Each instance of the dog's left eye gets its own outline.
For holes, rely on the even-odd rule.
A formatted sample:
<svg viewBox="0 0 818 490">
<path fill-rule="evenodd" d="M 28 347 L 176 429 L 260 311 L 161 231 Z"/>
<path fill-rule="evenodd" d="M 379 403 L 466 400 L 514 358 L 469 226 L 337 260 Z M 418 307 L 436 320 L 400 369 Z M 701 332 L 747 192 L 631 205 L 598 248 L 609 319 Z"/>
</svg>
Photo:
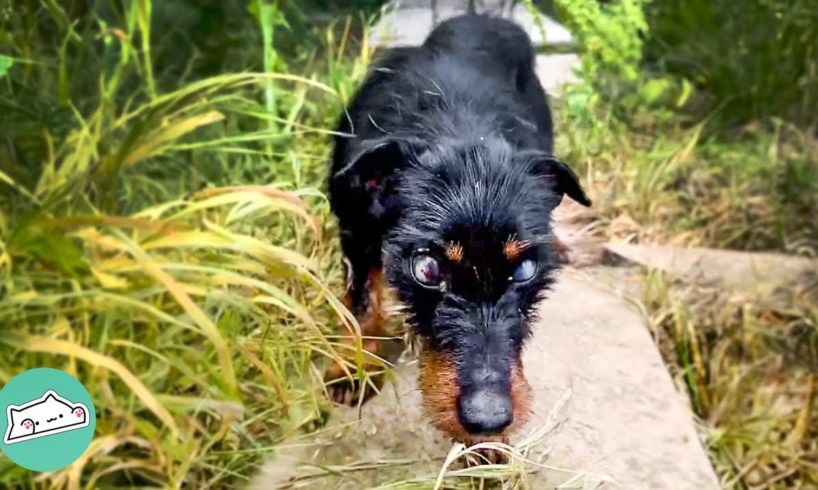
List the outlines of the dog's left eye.
<svg viewBox="0 0 818 490">
<path fill-rule="evenodd" d="M 511 279 L 515 282 L 525 282 L 531 279 L 535 274 L 537 270 L 537 264 L 532 260 L 528 259 L 523 261 L 517 266 L 512 275 Z"/>
<path fill-rule="evenodd" d="M 436 259 L 428 255 L 419 255 L 413 258 L 412 271 L 415 279 L 423 286 L 432 287 L 439 285 L 441 281 L 439 265 Z"/>
</svg>

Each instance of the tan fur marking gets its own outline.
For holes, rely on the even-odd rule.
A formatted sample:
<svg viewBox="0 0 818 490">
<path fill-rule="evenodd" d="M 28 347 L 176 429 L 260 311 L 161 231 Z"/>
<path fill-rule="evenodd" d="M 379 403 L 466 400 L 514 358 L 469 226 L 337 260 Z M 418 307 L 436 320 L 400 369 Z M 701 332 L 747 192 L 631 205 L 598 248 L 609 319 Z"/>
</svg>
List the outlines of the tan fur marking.
<svg viewBox="0 0 818 490">
<path fill-rule="evenodd" d="M 420 359 L 420 372 L 418 383 L 423 396 L 423 406 L 437 428 L 456 440 L 464 440 L 468 435 L 464 427 L 460 424 L 457 413 L 457 401 L 460 391 L 455 364 L 448 355 L 431 350 L 428 346 L 424 346 Z"/>
<path fill-rule="evenodd" d="M 518 357 L 512 370 L 511 379 L 511 393 L 513 420 L 511 425 L 506 429 L 506 433 L 512 433 L 524 426 L 529 419 L 532 413 L 531 407 L 532 397 L 532 391 L 525 376 L 521 360 Z"/>
<path fill-rule="evenodd" d="M 372 328 L 366 329 L 362 323 L 362 334 L 372 336 L 383 334 L 383 322 L 386 317 L 383 307 L 385 292 L 385 280 L 382 268 L 378 268 L 370 271 L 368 276 L 369 290 L 369 317 L 367 323 L 373 323 Z"/>
<path fill-rule="evenodd" d="M 503 248 L 503 252 L 506 257 L 510 260 L 515 260 L 520 254 L 526 250 L 531 247 L 531 242 L 524 240 L 518 240 L 514 237 L 510 237 L 505 243 Z"/>
<path fill-rule="evenodd" d="M 420 372 L 418 383 L 423 396 L 424 408 L 436 427 L 458 442 L 470 445 L 482 442 L 507 442 L 507 435 L 522 427 L 531 416 L 531 389 L 524 375 L 521 361 L 516 358 L 511 375 L 511 394 L 513 414 L 512 424 L 500 435 L 478 436 L 468 433 L 459 421 L 457 410 L 457 402 L 460 392 L 458 377 L 455 364 L 447 354 L 431 350 L 428 346 L 424 346 L 420 360 Z"/>
<path fill-rule="evenodd" d="M 446 248 L 446 256 L 453 262 L 458 263 L 462 261 L 463 257 L 463 248 L 461 244 L 454 242 L 450 242 Z"/>
</svg>

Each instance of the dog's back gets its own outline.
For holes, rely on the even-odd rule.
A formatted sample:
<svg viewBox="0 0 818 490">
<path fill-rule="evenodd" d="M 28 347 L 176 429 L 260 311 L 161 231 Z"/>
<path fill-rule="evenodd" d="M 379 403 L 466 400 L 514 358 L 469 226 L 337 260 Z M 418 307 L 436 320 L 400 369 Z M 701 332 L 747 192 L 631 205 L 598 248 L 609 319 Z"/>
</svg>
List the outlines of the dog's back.
<svg viewBox="0 0 818 490">
<path fill-rule="evenodd" d="M 482 15 L 469 14 L 451 19 L 438 26 L 420 47 L 398 48 L 387 51 L 378 60 L 341 120 L 339 133 L 354 134 L 355 138 L 337 137 L 333 176 L 344 169 L 354 157 L 385 137 L 398 137 L 430 144 L 444 138 L 467 141 L 500 132 L 513 147 L 552 152 L 552 123 L 544 92 L 533 70 L 534 55 L 528 35 L 517 25 L 509 21 Z"/>
<path fill-rule="evenodd" d="M 432 32 L 424 43 L 424 47 L 438 52 L 445 56 L 451 56 L 473 64 L 481 69 L 484 75 L 492 75 L 499 76 L 502 82 L 506 82 L 510 74 L 518 88 L 524 88 L 528 81 L 528 75 L 532 72 L 533 54 L 529 37 L 520 27 L 513 23 L 502 19 L 483 15 L 467 15 L 454 18 L 442 24 Z"/>
</svg>

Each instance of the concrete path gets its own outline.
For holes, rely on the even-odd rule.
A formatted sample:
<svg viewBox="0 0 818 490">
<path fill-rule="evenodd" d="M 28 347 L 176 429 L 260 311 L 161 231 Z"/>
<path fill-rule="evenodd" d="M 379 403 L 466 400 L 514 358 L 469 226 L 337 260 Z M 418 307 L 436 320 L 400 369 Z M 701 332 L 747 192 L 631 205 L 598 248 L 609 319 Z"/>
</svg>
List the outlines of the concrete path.
<svg viewBox="0 0 818 490">
<path fill-rule="evenodd" d="M 386 11 L 372 31 L 370 41 L 372 45 L 381 47 L 420 45 L 432 28 L 433 24 L 467 12 L 469 0 L 394 0 L 387 4 Z M 533 16 L 522 2 L 491 0 L 476 0 L 474 9 L 479 13 L 487 13 L 511 19 L 523 27 L 529 34 L 535 46 L 572 46 L 575 42 L 570 32 L 555 20 L 543 15 Z"/>
<path fill-rule="evenodd" d="M 543 306 L 543 320 L 532 343 L 525 352 L 526 373 L 535 389 L 536 411 L 540 412 L 568 389 L 573 394 L 565 410 L 565 421 L 547 442 L 552 449 L 548 462 L 552 465 L 609 476 L 624 489 L 716 489 L 718 485 L 709 461 L 697 436 L 688 407 L 675 388 L 653 341 L 638 315 L 616 292 L 603 289 L 617 275 L 615 271 L 596 268 L 583 271 L 566 271 L 553 295 Z"/>
<path fill-rule="evenodd" d="M 797 289 L 799 285 L 809 286 L 818 280 L 818 259 L 786 255 L 777 253 L 752 252 L 658 245 L 636 245 L 624 243 L 612 243 L 604 246 L 607 251 L 632 262 L 700 283 L 718 283 L 732 289 L 756 293 L 772 298 L 779 288 Z"/>
</svg>

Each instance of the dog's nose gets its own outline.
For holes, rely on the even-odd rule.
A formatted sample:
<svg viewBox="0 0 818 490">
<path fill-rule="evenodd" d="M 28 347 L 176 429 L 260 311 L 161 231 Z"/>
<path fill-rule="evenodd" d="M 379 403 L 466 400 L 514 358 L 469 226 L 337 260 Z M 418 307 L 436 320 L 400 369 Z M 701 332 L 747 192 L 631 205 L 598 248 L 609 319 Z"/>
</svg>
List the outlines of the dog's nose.
<svg viewBox="0 0 818 490">
<path fill-rule="evenodd" d="M 465 393 L 458 399 L 458 415 L 461 423 L 470 434 L 496 434 L 500 433 L 511 424 L 513 416 L 510 397 L 492 390 L 476 390 L 470 393 Z"/>
</svg>

